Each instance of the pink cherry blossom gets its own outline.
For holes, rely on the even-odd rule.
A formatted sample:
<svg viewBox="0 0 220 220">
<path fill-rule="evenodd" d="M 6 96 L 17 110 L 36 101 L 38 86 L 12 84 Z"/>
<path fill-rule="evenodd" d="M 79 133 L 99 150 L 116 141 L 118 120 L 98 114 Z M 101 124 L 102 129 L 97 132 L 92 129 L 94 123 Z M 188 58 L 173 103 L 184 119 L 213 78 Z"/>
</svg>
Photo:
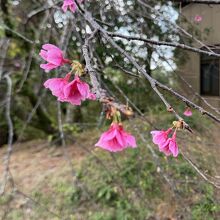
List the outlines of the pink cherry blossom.
<svg viewBox="0 0 220 220">
<path fill-rule="evenodd" d="M 45 88 L 47 88 L 51 90 L 53 95 L 57 97 L 59 101 L 64 101 L 66 100 L 64 94 L 64 87 L 68 84 L 68 80 L 69 80 L 71 74 L 69 73 L 64 77 L 66 78 L 56 78 L 48 79 L 44 84 Z"/>
<path fill-rule="evenodd" d="M 120 124 L 116 123 L 112 123 L 108 131 L 104 132 L 101 136 L 99 140 L 95 145 L 111 152 L 116 152 L 121 151 L 128 147 L 135 148 L 137 147 L 135 137 L 128 133 L 124 131 L 123 126 Z"/>
<path fill-rule="evenodd" d="M 168 130 L 164 131 L 163 130 L 159 131 L 160 130 L 151 131 L 151 132 L 153 139 L 153 143 L 158 145 L 162 145 L 167 141 L 168 137 L 168 136 L 172 130 L 170 127 Z"/>
<path fill-rule="evenodd" d="M 94 100 L 95 99 L 95 95 L 90 92 L 90 89 L 88 84 L 80 80 L 79 76 L 76 75 L 73 81 L 67 84 L 64 88 L 64 95 L 67 102 L 69 102 L 74 105 L 81 105 L 81 101 L 83 101 L 86 99 L 90 99 Z"/>
<path fill-rule="evenodd" d="M 202 21 L 202 16 L 198 15 L 197 14 L 194 18 L 194 21 L 199 23 L 200 22 Z"/>
<path fill-rule="evenodd" d="M 77 8 L 77 6 L 75 0 L 64 0 L 63 2 L 62 9 L 65 13 L 68 9 L 69 7 L 70 10 L 70 12 L 71 10 L 74 14 Z M 78 3 L 81 3 L 82 1 L 83 0 L 78 0 Z"/>
<path fill-rule="evenodd" d="M 60 66 L 64 65 L 65 63 L 69 63 L 71 62 L 67 59 L 64 59 L 63 54 L 63 52 L 57 47 L 51 44 L 44 44 L 39 54 L 44 60 L 48 62 L 49 63 L 43 64 L 41 64 L 40 67 L 45 70 L 49 71 Z"/>
<path fill-rule="evenodd" d="M 184 112 L 183 114 L 188 117 L 192 116 L 192 112 L 190 108 L 187 108 Z"/>
<path fill-rule="evenodd" d="M 76 11 L 77 6 L 74 0 L 64 0 L 63 3 L 62 9 L 65 13 L 67 10 L 69 6 L 69 8 L 73 13 Z"/>
<path fill-rule="evenodd" d="M 178 151 L 178 147 L 176 141 L 176 130 L 173 134 L 172 138 L 168 138 L 166 142 L 162 145 L 159 145 L 159 150 L 164 153 L 168 156 L 172 154 L 175 157 L 177 157 L 179 152 Z"/>
</svg>

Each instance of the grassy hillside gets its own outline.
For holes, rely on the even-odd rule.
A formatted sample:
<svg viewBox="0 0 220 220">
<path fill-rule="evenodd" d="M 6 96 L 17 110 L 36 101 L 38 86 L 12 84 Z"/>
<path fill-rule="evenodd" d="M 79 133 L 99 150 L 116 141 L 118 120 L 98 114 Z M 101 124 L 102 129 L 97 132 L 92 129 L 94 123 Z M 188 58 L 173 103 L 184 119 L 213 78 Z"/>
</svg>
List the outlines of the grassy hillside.
<svg viewBox="0 0 220 220">
<path fill-rule="evenodd" d="M 147 118 L 137 118 L 125 123 L 125 127 L 137 137 L 138 143 L 138 149 L 129 149 L 120 153 L 112 154 L 93 147 L 101 132 L 96 128 L 75 135 L 74 142 L 69 139 L 67 147 L 52 146 L 44 141 L 34 141 L 16 145 L 11 162 L 11 171 L 14 182 L 8 184 L 6 192 L 0 199 L 0 216 L 4 219 L 18 220 L 22 219 L 51 220 L 59 219 L 82 220 L 122 220 L 184 219 L 203 220 L 220 219 L 220 193 L 215 187 L 203 180 L 195 170 L 181 155 L 176 159 L 166 157 L 157 151 L 157 147 L 152 144 L 149 133 L 152 128 L 148 122 L 155 124 L 159 128 L 167 128 L 172 122 L 172 116 L 164 113 L 162 118 L 149 114 Z M 198 168 L 213 180 L 219 180 L 220 168 L 219 154 L 220 152 L 218 134 L 219 128 L 210 124 L 200 116 L 195 115 L 189 121 L 195 131 L 192 135 L 182 130 L 178 135 L 178 143 L 182 152 L 196 164 Z M 6 149 L 1 149 L 2 156 Z M 0 174 L 4 168 L 0 166 Z M 106 130 L 105 126 L 100 130 Z"/>
</svg>

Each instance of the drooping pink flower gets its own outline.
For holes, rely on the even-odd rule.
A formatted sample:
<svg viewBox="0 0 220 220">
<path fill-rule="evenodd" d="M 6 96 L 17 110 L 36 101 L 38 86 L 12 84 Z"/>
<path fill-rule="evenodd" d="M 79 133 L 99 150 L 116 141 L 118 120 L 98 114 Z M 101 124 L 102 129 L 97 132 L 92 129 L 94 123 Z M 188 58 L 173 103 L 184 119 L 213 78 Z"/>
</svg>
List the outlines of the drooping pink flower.
<svg viewBox="0 0 220 220">
<path fill-rule="evenodd" d="M 63 2 L 62 9 L 65 13 L 68 9 L 68 8 L 74 13 L 76 10 L 77 6 L 75 2 L 75 0 L 64 0 Z"/>
<path fill-rule="evenodd" d="M 135 148 L 137 147 L 135 137 L 128 133 L 124 131 L 123 126 L 120 124 L 116 123 L 112 123 L 108 131 L 104 132 L 101 136 L 99 140 L 95 145 L 111 152 L 116 152 L 121 151 L 128 147 Z"/>
<path fill-rule="evenodd" d="M 168 156 L 172 154 L 175 157 L 177 157 L 179 152 L 178 151 L 178 147 L 176 141 L 176 131 L 175 131 L 172 136 L 172 138 L 168 138 L 166 142 L 163 145 L 159 145 L 159 150 L 164 153 Z"/>
<path fill-rule="evenodd" d="M 77 8 L 77 6 L 75 0 L 64 0 L 63 2 L 62 9 L 65 13 L 68 9 L 69 7 L 70 10 L 70 12 L 71 10 L 74 14 Z M 84 0 L 78 0 L 78 3 L 80 3 Z"/>
<path fill-rule="evenodd" d="M 51 90 L 52 94 L 58 98 L 58 101 L 62 101 L 62 102 L 66 100 L 64 94 L 64 88 L 68 83 L 69 79 L 71 75 L 69 72 L 64 78 L 52 78 L 47 80 L 44 84 L 45 88 L 47 88 Z"/>
<path fill-rule="evenodd" d="M 168 137 L 168 136 L 172 130 L 170 127 L 168 130 L 164 131 L 163 130 L 159 131 L 160 130 L 151 131 L 152 136 L 153 138 L 153 143 L 157 145 L 162 145 L 167 141 Z"/>
<path fill-rule="evenodd" d="M 63 54 L 63 52 L 57 47 L 51 44 L 44 44 L 39 54 L 44 60 L 48 62 L 49 63 L 43 64 L 41 64 L 40 67 L 45 70 L 49 71 L 60 66 L 64 65 L 65 63 L 69 63 L 71 62 L 67 59 L 64 59 Z"/>
<path fill-rule="evenodd" d="M 197 14 L 194 18 L 194 21 L 199 23 L 200 22 L 202 21 L 202 16 L 198 15 Z"/>
<path fill-rule="evenodd" d="M 81 101 L 83 101 L 86 99 L 90 99 L 94 100 L 95 99 L 95 95 L 90 92 L 90 89 L 88 84 L 80 80 L 79 76 L 75 75 L 75 77 L 73 81 L 67 84 L 64 88 L 64 95 L 67 102 L 69 102 L 74 105 L 81 105 Z"/>
<path fill-rule="evenodd" d="M 187 108 L 184 112 L 183 114 L 188 117 L 192 116 L 192 112 L 190 108 Z"/>
</svg>

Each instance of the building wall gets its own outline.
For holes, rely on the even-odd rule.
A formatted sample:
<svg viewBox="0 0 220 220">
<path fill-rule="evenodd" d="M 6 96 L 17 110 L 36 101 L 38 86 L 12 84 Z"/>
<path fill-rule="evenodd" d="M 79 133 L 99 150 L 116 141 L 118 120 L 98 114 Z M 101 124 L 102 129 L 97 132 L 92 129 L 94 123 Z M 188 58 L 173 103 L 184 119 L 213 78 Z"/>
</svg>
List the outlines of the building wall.
<svg viewBox="0 0 220 220">
<path fill-rule="evenodd" d="M 201 38 L 202 42 L 208 45 L 213 45 L 220 44 L 220 5 L 216 5 L 194 4 L 190 4 L 182 8 L 182 14 L 187 20 L 189 22 L 202 33 Z M 183 65 L 179 67 L 179 73 L 193 88 L 196 92 L 200 94 L 200 55 L 192 52 L 187 52 L 187 61 Z M 208 102 L 218 108 L 220 108 L 220 97 L 208 96 L 203 96 Z M 194 19 L 196 15 L 202 16 L 202 21 L 198 23 L 195 22 Z M 193 45 L 198 48 L 202 46 L 196 43 Z M 187 30 L 186 22 L 182 26 Z M 184 85 L 185 92 L 187 91 L 188 87 Z M 208 28 L 209 30 L 208 35 L 207 32 Z"/>
<path fill-rule="evenodd" d="M 216 5 L 198 4 L 192 4 L 192 3 L 182 8 L 182 13 L 190 23 L 191 23 L 197 28 L 204 33 L 202 38 L 203 42 L 210 45 L 219 44 L 220 42 L 220 5 Z M 202 21 L 198 23 L 195 22 L 194 19 L 196 15 L 198 15 L 202 16 Z M 204 30 L 209 29 L 209 34 L 206 34 Z"/>
</svg>

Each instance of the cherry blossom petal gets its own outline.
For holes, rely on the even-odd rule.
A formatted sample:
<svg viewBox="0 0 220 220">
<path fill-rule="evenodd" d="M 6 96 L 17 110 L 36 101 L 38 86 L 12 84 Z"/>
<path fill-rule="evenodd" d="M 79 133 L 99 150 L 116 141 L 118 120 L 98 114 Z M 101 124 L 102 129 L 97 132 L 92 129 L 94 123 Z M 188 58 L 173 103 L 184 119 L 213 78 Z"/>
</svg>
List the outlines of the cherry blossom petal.
<svg viewBox="0 0 220 220">
<path fill-rule="evenodd" d="M 45 70 L 49 70 L 47 71 L 57 68 L 57 66 L 53 64 L 49 63 L 45 64 L 41 64 L 40 67 Z"/>
</svg>

